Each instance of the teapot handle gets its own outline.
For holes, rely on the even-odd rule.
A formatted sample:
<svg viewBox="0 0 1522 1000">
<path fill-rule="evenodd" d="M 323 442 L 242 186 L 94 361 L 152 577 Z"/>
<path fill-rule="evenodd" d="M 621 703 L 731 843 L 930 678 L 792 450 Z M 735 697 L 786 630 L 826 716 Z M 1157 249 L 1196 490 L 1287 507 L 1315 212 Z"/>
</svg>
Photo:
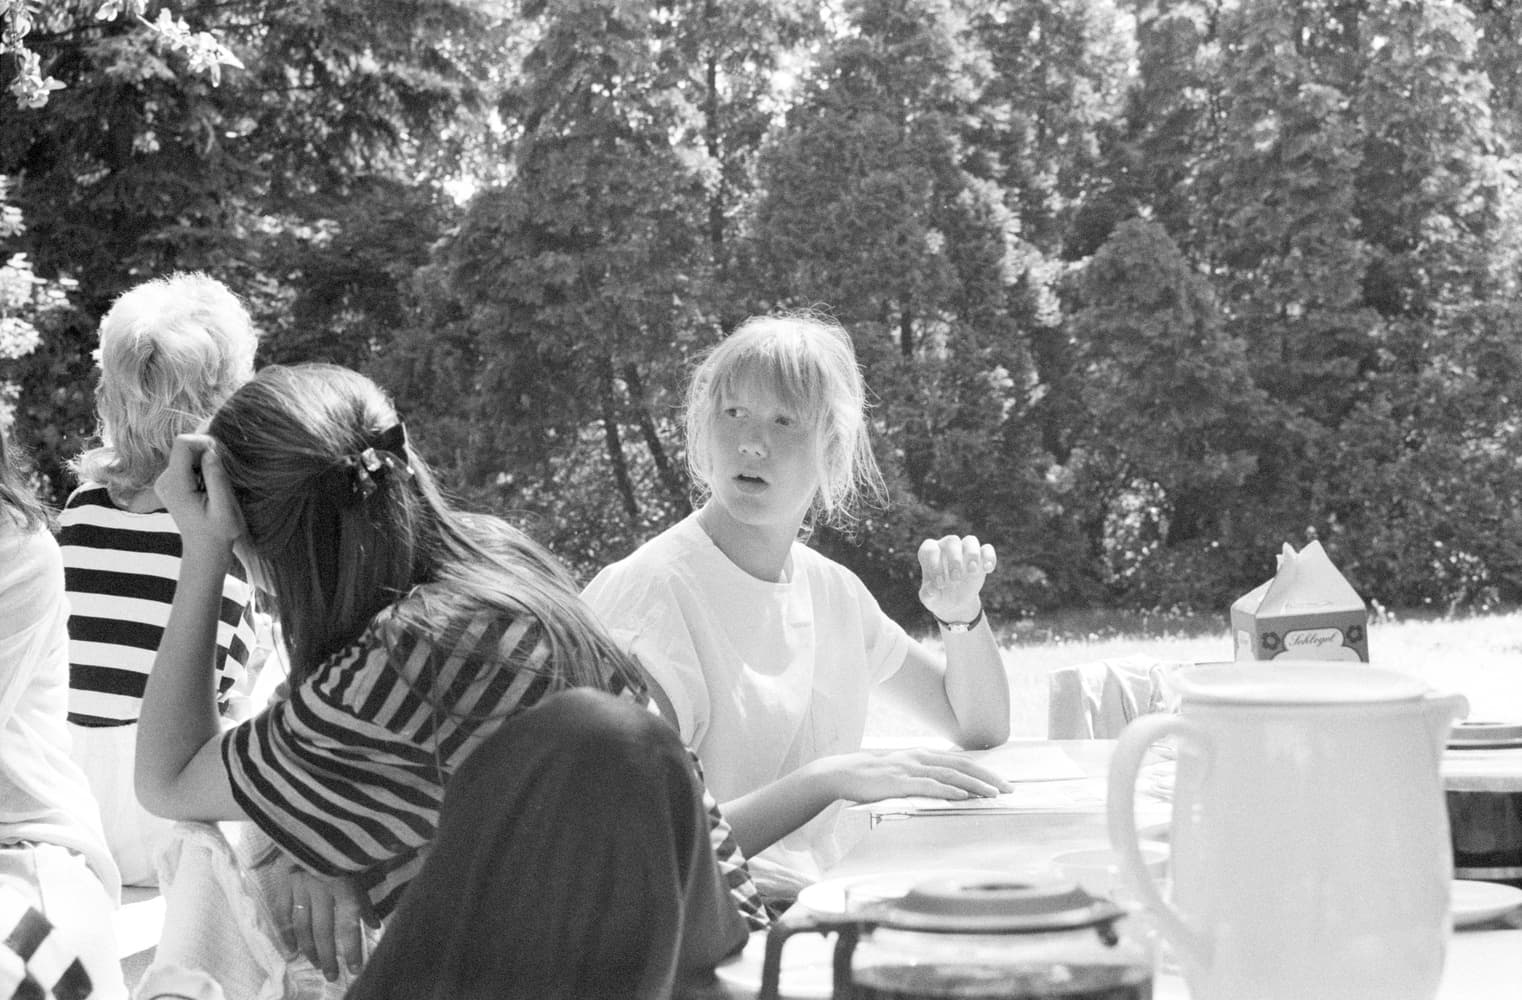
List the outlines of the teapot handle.
<svg viewBox="0 0 1522 1000">
<path fill-rule="evenodd" d="M 780 977 L 782 949 L 788 938 L 799 933 L 818 933 L 824 935 L 835 933 L 839 936 L 835 956 L 835 978 L 837 996 L 841 979 L 840 962 L 844 959 L 847 971 L 858 932 L 862 925 L 861 919 L 843 916 L 817 915 L 796 904 L 774 922 L 767 932 L 761 984 L 756 1000 L 780 1000 Z"/>
<path fill-rule="evenodd" d="M 1213 948 L 1209 939 L 1187 923 L 1175 908 L 1163 898 L 1141 855 L 1135 815 L 1135 788 L 1143 757 L 1152 744 L 1171 734 L 1203 744 L 1206 751 L 1210 749 L 1209 735 L 1185 716 L 1158 713 L 1146 715 L 1133 720 L 1121 732 L 1109 766 L 1107 796 L 1107 816 L 1110 841 L 1119 858 L 1121 871 L 1128 887 L 1155 918 L 1165 938 L 1195 963 L 1205 967 L 1210 964 Z"/>
</svg>

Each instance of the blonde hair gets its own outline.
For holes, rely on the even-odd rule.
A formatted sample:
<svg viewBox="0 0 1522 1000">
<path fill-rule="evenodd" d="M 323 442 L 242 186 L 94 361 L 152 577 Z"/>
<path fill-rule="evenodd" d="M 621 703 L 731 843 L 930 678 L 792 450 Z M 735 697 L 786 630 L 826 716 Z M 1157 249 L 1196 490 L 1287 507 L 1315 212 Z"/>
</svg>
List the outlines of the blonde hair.
<svg viewBox="0 0 1522 1000">
<path fill-rule="evenodd" d="M 97 410 L 101 445 L 80 455 L 73 464 L 81 481 L 101 482 L 119 493 L 134 493 L 150 487 L 165 465 L 176 435 L 194 431 L 241 385 L 252 377 L 258 337 L 243 303 L 220 282 L 201 273 L 179 272 L 140 284 L 119 296 L 100 323 Z"/>
<path fill-rule="evenodd" d="M 812 310 L 751 317 L 700 359 L 688 386 L 685 415 L 688 468 L 704 499 L 711 491 L 713 431 L 723 393 L 752 378 L 776 392 L 780 401 L 797 412 L 805 425 L 812 427 L 819 445 L 819 488 L 811 511 L 816 521 L 846 527 L 853 523 L 860 503 L 882 503 L 887 492 L 870 443 L 865 385 L 849 335 L 837 321 Z"/>
</svg>

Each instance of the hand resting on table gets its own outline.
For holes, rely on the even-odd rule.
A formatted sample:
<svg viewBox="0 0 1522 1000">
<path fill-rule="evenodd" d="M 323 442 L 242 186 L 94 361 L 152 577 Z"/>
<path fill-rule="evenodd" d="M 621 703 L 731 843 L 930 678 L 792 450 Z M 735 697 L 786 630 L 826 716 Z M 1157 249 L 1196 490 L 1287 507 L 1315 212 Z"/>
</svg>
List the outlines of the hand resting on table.
<svg viewBox="0 0 1522 1000">
<path fill-rule="evenodd" d="M 994 796 L 1010 790 L 1009 784 L 994 771 L 961 753 L 926 749 L 909 749 L 884 752 L 863 751 L 827 756 L 811 762 L 752 793 L 723 803 L 741 850 L 752 857 L 836 801 L 870 802 L 899 797 L 920 796 L 959 801 Z"/>
<path fill-rule="evenodd" d="M 819 771 L 833 798 L 856 802 L 871 802 L 889 798 L 919 796 L 958 800 L 979 797 L 990 797 L 1010 790 L 1009 784 L 995 772 L 962 754 L 926 749 L 908 749 L 885 752 L 864 751 L 823 758 L 809 766 Z"/>
</svg>

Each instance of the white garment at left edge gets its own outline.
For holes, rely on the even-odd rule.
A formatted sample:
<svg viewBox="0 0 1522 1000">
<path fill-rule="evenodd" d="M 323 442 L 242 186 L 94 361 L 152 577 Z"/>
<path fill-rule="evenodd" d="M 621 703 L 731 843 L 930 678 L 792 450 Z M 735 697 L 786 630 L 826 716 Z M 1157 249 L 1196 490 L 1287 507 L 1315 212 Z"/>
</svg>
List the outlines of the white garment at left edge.
<svg viewBox="0 0 1522 1000">
<path fill-rule="evenodd" d="M 0 996 L 87 997 L 91 1000 L 125 1000 L 127 992 L 118 955 L 112 917 L 113 905 L 100 881 L 80 855 L 52 844 L 0 844 Z M 78 992 L 84 980 L 90 985 L 88 995 Z M 31 992 L 19 987 L 29 979 Z"/>
<path fill-rule="evenodd" d="M 45 925 L 57 951 L 75 951 L 93 983 L 92 1000 L 114 1000 L 125 996 L 111 916 L 120 894 L 120 874 L 105 845 L 98 810 L 83 773 L 70 758 L 66 718 L 68 671 L 67 611 L 61 558 L 56 542 L 45 528 L 27 530 L 0 510 L 0 883 L 13 903 L 25 904 L 18 918 L 39 929 Z M 0 949 L 0 959 L 29 963 L 13 946 Z M 26 909 L 35 910 L 41 921 L 26 918 Z M 50 992 L 54 984 L 33 979 Z M 1 942 L 13 929 L 0 930 Z"/>
</svg>

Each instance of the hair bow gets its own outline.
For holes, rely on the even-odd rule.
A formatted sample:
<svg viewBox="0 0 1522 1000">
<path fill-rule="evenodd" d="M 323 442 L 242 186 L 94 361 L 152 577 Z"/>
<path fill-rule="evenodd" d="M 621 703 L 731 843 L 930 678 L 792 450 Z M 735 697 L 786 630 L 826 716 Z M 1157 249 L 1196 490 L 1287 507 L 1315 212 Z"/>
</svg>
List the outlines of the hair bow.
<svg viewBox="0 0 1522 1000">
<path fill-rule="evenodd" d="M 357 453 L 344 456 L 328 474 L 329 480 L 326 486 L 330 496 L 341 506 L 365 501 L 378 490 L 378 480 L 393 476 L 406 480 L 411 479 L 414 473 L 406 458 L 406 437 L 404 425 L 397 423 L 379 435 L 370 446 Z"/>
</svg>

